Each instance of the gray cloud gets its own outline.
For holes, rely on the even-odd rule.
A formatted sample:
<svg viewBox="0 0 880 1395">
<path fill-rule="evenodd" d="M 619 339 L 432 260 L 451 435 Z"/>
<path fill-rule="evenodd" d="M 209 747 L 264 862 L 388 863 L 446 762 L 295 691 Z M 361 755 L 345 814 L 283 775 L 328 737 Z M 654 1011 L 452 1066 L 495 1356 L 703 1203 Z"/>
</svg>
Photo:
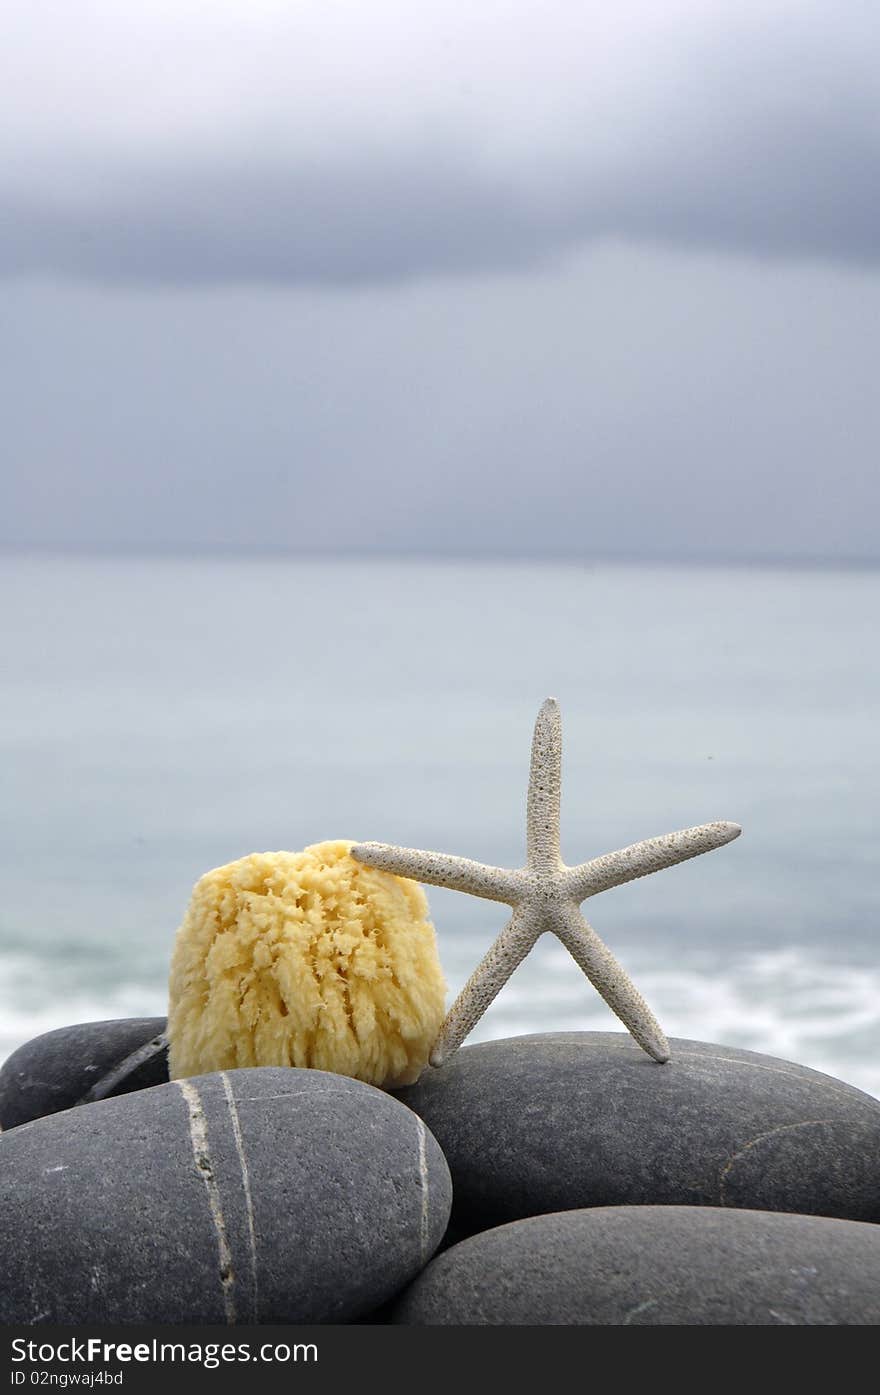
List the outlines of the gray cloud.
<svg viewBox="0 0 880 1395">
<path fill-rule="evenodd" d="M 567 237 L 551 218 L 501 189 L 493 190 L 466 170 L 453 168 L 442 153 L 434 150 L 408 161 L 276 169 L 259 168 L 260 164 L 141 173 L 130 192 L 122 173 L 106 174 L 109 194 L 101 206 L 61 210 L 23 199 L 0 206 L 0 262 L 10 274 L 57 272 L 95 279 L 210 283 L 226 281 L 348 283 L 533 264 Z"/>
<path fill-rule="evenodd" d="M 539 45 L 528 8 L 515 3 L 508 52 L 496 53 L 482 21 L 451 5 L 477 51 L 419 45 L 409 29 L 394 43 L 401 11 L 385 3 L 386 28 L 357 30 L 344 73 L 330 65 L 326 89 L 307 78 L 292 38 L 288 66 L 265 46 L 258 53 L 269 95 L 230 86 L 228 67 L 209 64 L 189 105 L 182 99 L 194 73 L 176 58 L 152 103 L 148 72 L 100 7 L 95 72 L 125 57 L 134 66 L 130 92 L 115 78 L 103 96 L 78 87 L 69 131 L 63 102 L 37 110 L 22 85 L 6 98 L 11 114 L 0 156 L 0 271 L 8 276 L 47 273 L 101 280 L 158 283 L 284 282 L 335 285 L 533 267 L 592 239 L 634 239 L 771 257 L 810 257 L 871 266 L 880 258 L 880 117 L 880 16 L 857 2 L 793 5 L 776 1 L 737 9 L 711 2 L 672 5 L 670 28 L 651 26 L 649 6 L 635 4 L 630 49 L 597 18 L 573 49 L 579 5 L 554 4 Z M 235 34 L 221 52 L 234 69 Z"/>
<path fill-rule="evenodd" d="M 582 253 L 562 268 L 537 274 L 325 291 L 269 288 L 166 290 L 19 283 L 6 289 L 4 327 L 14 351 L 5 354 L 3 456 L 11 465 L 0 536 L 10 541 L 107 546 L 571 555 L 876 557 L 880 481 L 876 468 L 880 405 L 875 385 L 880 319 L 880 278 L 812 264 L 796 266 L 619 247 Z"/>
<path fill-rule="evenodd" d="M 815 257 L 870 266 L 880 260 L 880 152 L 861 131 L 800 128 L 760 135 L 753 148 L 745 141 L 692 154 L 675 169 L 646 164 L 591 184 L 573 171 L 564 197 L 546 201 L 487 179 L 434 148 L 405 161 L 267 170 L 259 166 L 196 167 L 172 173 L 140 171 L 136 180 L 107 170 L 105 197 L 86 208 L 59 208 L 37 198 L 0 201 L 0 265 L 7 274 L 58 273 L 106 281 L 185 282 L 308 282 L 343 285 L 448 273 L 477 273 L 538 265 L 587 241 L 608 238 L 654 241 L 682 247 L 703 247 L 765 257 Z"/>
<path fill-rule="evenodd" d="M 0 257 L 4 386 L 1 542 L 38 546 L 612 556 L 876 558 L 880 218 L 880 10 L 856 0 L 562 0 L 369 0 L 127 0 L 8 0 L 0 59 Z"/>
</svg>

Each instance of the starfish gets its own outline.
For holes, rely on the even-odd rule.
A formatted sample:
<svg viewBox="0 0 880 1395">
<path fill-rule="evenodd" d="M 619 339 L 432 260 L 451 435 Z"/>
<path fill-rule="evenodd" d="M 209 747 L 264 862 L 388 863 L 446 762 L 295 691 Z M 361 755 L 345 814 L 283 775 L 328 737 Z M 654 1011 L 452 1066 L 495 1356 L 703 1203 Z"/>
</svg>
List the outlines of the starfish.
<svg viewBox="0 0 880 1395">
<path fill-rule="evenodd" d="M 669 1061 L 668 1041 L 650 1009 L 621 966 L 581 913 L 580 905 L 586 898 L 727 844 L 742 833 L 739 824 L 715 822 L 652 838 L 570 868 L 560 857 L 561 723 L 558 702 L 550 697 L 542 705 L 534 729 L 527 803 L 527 858 L 525 868 L 504 869 L 445 854 L 372 842 L 355 845 L 350 854 L 363 864 L 429 884 L 450 888 L 509 905 L 514 913 L 450 1008 L 430 1053 L 431 1066 L 440 1066 L 455 1052 L 539 938 L 546 930 L 555 934 L 636 1041 L 658 1063 Z"/>
</svg>

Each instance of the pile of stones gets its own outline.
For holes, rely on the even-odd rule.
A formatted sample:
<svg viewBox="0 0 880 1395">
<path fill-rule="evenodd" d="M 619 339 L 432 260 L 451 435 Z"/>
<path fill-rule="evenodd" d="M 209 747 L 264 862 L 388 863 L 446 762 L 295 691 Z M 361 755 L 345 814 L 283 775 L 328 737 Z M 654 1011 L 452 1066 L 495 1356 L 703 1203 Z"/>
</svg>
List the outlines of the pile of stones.
<svg viewBox="0 0 880 1395">
<path fill-rule="evenodd" d="M 6 1275 L 0 1296 L 0 1323 L 288 1323 L 689 1325 L 874 1324 L 880 1322 L 880 1102 L 837 1080 L 798 1065 L 746 1051 L 673 1039 L 671 1062 L 658 1067 L 623 1033 L 556 1033 L 469 1045 L 413 1086 L 390 1093 L 330 1072 L 280 1068 L 244 1069 L 168 1082 L 160 1018 L 83 1024 L 47 1034 L 21 1047 L 0 1070 L 0 1241 Z"/>
</svg>

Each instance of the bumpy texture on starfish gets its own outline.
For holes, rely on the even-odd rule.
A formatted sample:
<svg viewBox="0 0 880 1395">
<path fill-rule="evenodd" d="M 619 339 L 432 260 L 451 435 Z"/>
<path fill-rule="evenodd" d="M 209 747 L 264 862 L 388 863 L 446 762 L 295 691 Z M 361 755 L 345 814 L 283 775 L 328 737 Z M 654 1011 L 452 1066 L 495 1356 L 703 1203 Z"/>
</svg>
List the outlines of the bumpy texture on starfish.
<svg viewBox="0 0 880 1395">
<path fill-rule="evenodd" d="M 566 867 L 560 856 L 561 724 L 557 701 L 549 697 L 541 707 L 534 730 L 527 808 L 527 863 L 523 869 L 500 869 L 455 856 L 370 842 L 353 846 L 351 856 L 369 866 L 426 883 L 454 889 L 512 906 L 512 917 L 460 993 L 446 1017 L 430 1056 L 432 1066 L 442 1065 L 462 1043 L 541 934 L 549 930 L 559 938 L 614 1013 L 621 1019 L 639 1045 L 659 1063 L 670 1059 L 667 1037 L 621 966 L 582 915 L 579 904 L 590 896 L 730 843 L 742 830 L 735 822 L 715 822 L 647 840 L 574 867 Z"/>
</svg>

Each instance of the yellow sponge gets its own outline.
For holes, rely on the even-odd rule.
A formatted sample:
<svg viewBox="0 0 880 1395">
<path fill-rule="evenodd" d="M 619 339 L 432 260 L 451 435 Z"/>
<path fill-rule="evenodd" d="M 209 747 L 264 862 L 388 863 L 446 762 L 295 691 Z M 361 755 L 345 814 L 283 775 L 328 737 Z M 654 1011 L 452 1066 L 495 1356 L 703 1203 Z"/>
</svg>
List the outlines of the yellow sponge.
<svg viewBox="0 0 880 1395">
<path fill-rule="evenodd" d="M 351 841 L 333 841 L 314 845 L 301 852 L 254 853 L 207 873 L 198 881 L 176 940 L 171 966 L 168 1029 L 171 1079 L 239 1067 L 292 1066 L 326 1070 L 390 1088 L 418 1079 L 444 1016 L 445 985 L 425 894 L 416 882 L 361 865 L 350 856 Z"/>
</svg>

